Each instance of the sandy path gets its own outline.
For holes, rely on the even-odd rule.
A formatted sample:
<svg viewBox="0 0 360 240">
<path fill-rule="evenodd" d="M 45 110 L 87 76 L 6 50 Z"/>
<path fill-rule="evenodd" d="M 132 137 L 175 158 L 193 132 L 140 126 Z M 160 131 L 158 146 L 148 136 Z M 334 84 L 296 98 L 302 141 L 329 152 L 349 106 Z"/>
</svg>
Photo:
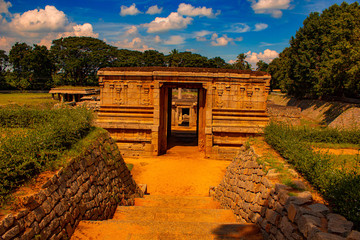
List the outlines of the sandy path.
<svg viewBox="0 0 360 240">
<path fill-rule="evenodd" d="M 168 150 L 167 154 L 160 156 L 149 158 L 141 158 L 137 159 L 131 158 L 124 158 L 125 162 L 134 164 L 132 174 L 136 182 L 140 184 L 147 184 L 148 192 L 152 195 L 188 196 L 208 196 L 209 188 L 211 186 L 217 186 L 220 182 L 225 174 L 226 168 L 230 163 L 229 161 L 222 161 L 205 159 L 203 153 L 199 152 L 197 146 L 176 146 Z"/>
</svg>

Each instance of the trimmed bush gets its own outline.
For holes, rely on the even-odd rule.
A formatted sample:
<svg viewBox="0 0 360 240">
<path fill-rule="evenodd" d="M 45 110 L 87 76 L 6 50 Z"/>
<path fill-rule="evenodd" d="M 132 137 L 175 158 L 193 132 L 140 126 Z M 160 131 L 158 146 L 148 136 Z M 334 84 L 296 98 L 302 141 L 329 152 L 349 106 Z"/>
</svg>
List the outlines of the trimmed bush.
<svg viewBox="0 0 360 240">
<path fill-rule="evenodd" d="M 93 117 L 92 112 L 84 108 L 49 110 L 51 109 L 44 110 L 22 107 L 7 107 L 0 109 L 0 128 L 1 132 L 0 141 L 0 202 L 3 202 L 7 195 L 14 189 L 42 171 L 49 169 L 53 166 L 66 149 L 70 149 L 72 145 L 87 135 L 90 131 Z"/>
<path fill-rule="evenodd" d="M 306 130 L 306 134 L 301 134 L 298 129 L 286 125 L 271 123 L 265 128 L 265 140 L 275 149 L 307 179 L 330 203 L 334 211 L 343 215 L 353 222 L 359 230 L 360 224 L 360 178 L 358 166 L 353 166 L 353 168 L 342 169 L 336 166 L 330 155 L 314 152 L 309 144 L 303 141 L 309 141 L 308 136 L 314 136 L 323 130 L 311 132 L 310 130 Z M 340 134 L 334 132 L 337 130 L 332 130 L 323 135 L 332 136 L 327 139 L 346 139 L 341 137 L 337 138 Z M 313 137 L 312 142 L 316 141 Z M 332 134 L 326 135 L 330 132 Z"/>
</svg>

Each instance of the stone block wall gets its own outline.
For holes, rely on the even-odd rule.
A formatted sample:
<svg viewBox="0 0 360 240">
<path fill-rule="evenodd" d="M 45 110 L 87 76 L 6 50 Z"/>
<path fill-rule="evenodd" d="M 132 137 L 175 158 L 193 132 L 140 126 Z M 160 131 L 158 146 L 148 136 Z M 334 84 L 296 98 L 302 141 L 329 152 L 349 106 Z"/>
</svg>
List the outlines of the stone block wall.
<svg viewBox="0 0 360 240">
<path fill-rule="evenodd" d="M 118 205 L 134 205 L 134 195 L 142 195 L 142 193 L 132 177 L 117 147 L 115 142 L 111 139 L 109 134 L 103 130 L 97 129 L 97 135 L 87 148 L 76 157 L 74 157 L 68 162 L 67 166 L 61 169 L 41 187 L 41 190 L 36 194 L 24 197 L 21 200 L 23 208 L 16 214 L 10 214 L 6 216 L 4 220 L 0 222 L 0 240 L 15 239 L 70 239 L 70 238 L 76 227 L 81 220 L 104 220 L 112 217 Z"/>
<path fill-rule="evenodd" d="M 347 220 L 340 215 L 332 213 L 325 205 L 314 202 L 310 192 L 302 192 L 290 194 L 291 189 L 288 186 L 276 183 L 272 184 L 263 170 L 262 166 L 257 163 L 257 156 L 252 148 L 248 149 L 242 147 L 240 154 L 236 157 L 228 167 L 226 174 L 219 186 L 210 190 L 211 195 L 216 199 L 220 201 L 223 207 L 232 209 L 240 222 L 244 222 L 257 224 L 261 229 L 264 239 L 274 239 L 279 240 L 286 239 L 290 240 L 311 239 L 319 240 L 334 239 L 360 239 L 360 233 L 352 230 L 353 223 Z"/>
<path fill-rule="evenodd" d="M 267 111 L 271 120 L 273 121 L 280 122 L 284 122 L 291 125 L 300 125 L 301 112 L 301 108 L 300 107 L 290 106 L 284 106 L 278 105 L 271 103 L 268 102 L 267 107 Z"/>
</svg>

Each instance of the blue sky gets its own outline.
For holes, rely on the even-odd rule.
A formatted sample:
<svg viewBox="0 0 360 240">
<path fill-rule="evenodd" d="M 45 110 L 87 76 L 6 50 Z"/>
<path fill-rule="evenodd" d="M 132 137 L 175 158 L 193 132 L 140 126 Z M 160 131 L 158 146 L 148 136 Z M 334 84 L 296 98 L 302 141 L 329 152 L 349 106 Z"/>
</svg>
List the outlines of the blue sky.
<svg viewBox="0 0 360 240">
<path fill-rule="evenodd" d="M 95 0 L 80 1 L 72 0 L 0 0 L 0 49 L 8 51 L 15 42 L 25 42 L 29 44 L 42 44 L 49 47 L 53 39 L 70 36 L 89 36 L 99 38 L 114 46 L 123 48 L 143 51 L 149 49 L 154 49 L 167 54 L 173 49 L 198 53 L 209 58 L 219 56 L 230 62 L 234 60 L 239 53 L 247 53 L 248 61 L 254 65 L 259 59 L 269 62 L 279 54 L 288 44 L 289 40 L 302 25 L 303 21 L 310 12 L 320 11 L 336 3 L 341 4 L 342 0 L 234 0 L 230 1 L 208 0 L 169 1 L 165 0 L 155 1 L 105 0 L 101 1 Z M 356 1 L 345 1 L 351 3 Z"/>
</svg>

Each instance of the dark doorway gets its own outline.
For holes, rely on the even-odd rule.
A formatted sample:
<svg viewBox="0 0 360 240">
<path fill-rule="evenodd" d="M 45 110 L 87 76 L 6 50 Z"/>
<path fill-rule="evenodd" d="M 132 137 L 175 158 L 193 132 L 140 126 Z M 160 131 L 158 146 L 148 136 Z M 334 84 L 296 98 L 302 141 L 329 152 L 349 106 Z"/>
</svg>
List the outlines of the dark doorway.
<svg viewBox="0 0 360 240">
<path fill-rule="evenodd" d="M 205 112 L 204 108 L 205 104 L 205 89 L 203 89 L 201 84 L 193 83 L 195 84 L 187 84 L 175 83 L 173 84 L 164 84 L 160 92 L 163 96 L 160 97 L 161 101 L 160 102 L 161 107 L 160 114 L 160 124 L 159 139 L 163 139 L 159 141 L 161 152 L 159 153 L 163 154 L 167 152 L 165 151 L 175 146 L 198 146 L 202 151 L 205 139 Z"/>
</svg>

